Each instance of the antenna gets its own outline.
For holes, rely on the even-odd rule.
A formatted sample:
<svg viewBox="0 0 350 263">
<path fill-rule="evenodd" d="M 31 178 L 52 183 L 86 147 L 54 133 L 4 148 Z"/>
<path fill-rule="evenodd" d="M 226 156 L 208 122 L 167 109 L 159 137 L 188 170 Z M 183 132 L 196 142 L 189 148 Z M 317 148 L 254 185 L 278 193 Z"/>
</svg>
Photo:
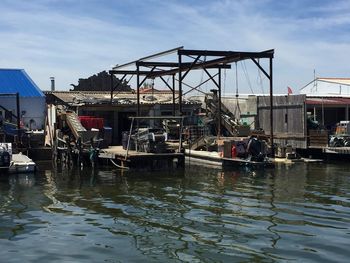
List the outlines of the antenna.
<svg viewBox="0 0 350 263">
<path fill-rule="evenodd" d="M 317 84 L 316 73 L 315 68 L 313 74 L 314 72 L 314 82 L 312 90 L 314 90 L 314 88 L 316 93 L 317 91 Z"/>
</svg>

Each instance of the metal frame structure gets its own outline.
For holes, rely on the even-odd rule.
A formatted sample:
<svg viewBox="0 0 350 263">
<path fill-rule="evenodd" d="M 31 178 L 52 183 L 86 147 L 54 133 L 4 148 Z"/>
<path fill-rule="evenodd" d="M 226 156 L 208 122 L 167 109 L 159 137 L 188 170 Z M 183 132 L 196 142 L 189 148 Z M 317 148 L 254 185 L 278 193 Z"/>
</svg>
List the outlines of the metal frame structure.
<svg viewBox="0 0 350 263">
<path fill-rule="evenodd" d="M 129 75 L 130 77 L 129 82 L 132 77 L 136 75 L 137 80 L 137 116 L 140 116 L 140 88 L 147 79 L 151 79 L 160 78 L 172 92 L 173 98 L 173 115 L 176 116 L 176 99 L 178 99 L 178 110 L 180 115 L 182 115 L 182 109 L 183 85 L 191 88 L 187 93 L 194 90 L 198 90 L 199 87 L 210 80 L 214 83 L 218 90 L 218 96 L 219 98 L 218 109 L 221 113 L 221 87 L 222 69 L 230 69 L 232 63 L 244 60 L 252 60 L 254 63 L 270 81 L 270 121 L 271 131 L 270 138 L 272 146 L 273 144 L 273 65 L 274 49 L 258 52 L 217 51 L 209 50 L 192 50 L 181 47 L 172 49 L 151 55 L 122 65 L 118 65 L 108 72 L 111 74 L 111 104 L 113 100 L 113 93 L 119 86 L 113 87 L 113 75 L 122 75 L 121 82 Z M 190 71 L 199 69 L 203 70 L 209 78 L 193 88 L 183 81 Z M 177 52 L 177 61 L 173 62 L 150 61 L 150 60 L 167 55 Z M 260 64 L 259 59 L 269 59 L 269 69 L 267 72 Z M 169 85 L 164 76 L 172 76 L 172 85 Z M 135 69 L 129 70 L 122 70 L 122 68 L 131 66 L 137 67 Z M 211 74 L 207 69 L 217 69 L 217 74 Z M 178 98 L 176 98 L 176 90 L 175 83 L 177 79 L 178 83 Z M 191 62 L 184 62 L 182 58 L 186 57 Z M 219 128 L 221 125 L 219 117 Z"/>
</svg>

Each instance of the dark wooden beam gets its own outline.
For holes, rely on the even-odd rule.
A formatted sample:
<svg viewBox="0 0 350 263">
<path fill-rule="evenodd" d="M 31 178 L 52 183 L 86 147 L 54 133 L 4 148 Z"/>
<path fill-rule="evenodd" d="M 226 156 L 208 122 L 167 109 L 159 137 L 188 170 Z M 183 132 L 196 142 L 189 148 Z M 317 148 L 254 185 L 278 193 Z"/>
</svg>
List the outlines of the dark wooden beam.
<svg viewBox="0 0 350 263">
<path fill-rule="evenodd" d="M 132 75 L 147 75 L 151 72 L 149 71 L 145 71 L 129 70 L 110 70 L 109 73 L 112 74 L 118 74 L 123 75 L 121 74 Z"/>
<path fill-rule="evenodd" d="M 178 62 L 149 62 L 141 61 L 136 63 L 140 66 L 149 67 L 149 66 L 164 67 L 173 68 L 178 67 Z M 221 68 L 230 69 L 231 67 L 231 65 L 219 64 L 218 65 L 210 66 L 206 68 Z M 190 67 L 192 63 L 188 63 L 188 62 L 187 63 L 183 63 L 181 64 L 185 67 Z"/>
<path fill-rule="evenodd" d="M 190 55 L 194 56 L 198 55 L 205 56 L 211 56 L 226 57 L 235 55 L 239 55 L 241 56 L 251 58 L 249 57 L 258 58 L 273 58 L 274 53 L 273 49 L 260 52 L 247 52 L 227 51 L 223 51 L 203 50 L 196 50 L 180 49 L 182 50 L 178 50 L 178 54 L 190 56 Z"/>
</svg>

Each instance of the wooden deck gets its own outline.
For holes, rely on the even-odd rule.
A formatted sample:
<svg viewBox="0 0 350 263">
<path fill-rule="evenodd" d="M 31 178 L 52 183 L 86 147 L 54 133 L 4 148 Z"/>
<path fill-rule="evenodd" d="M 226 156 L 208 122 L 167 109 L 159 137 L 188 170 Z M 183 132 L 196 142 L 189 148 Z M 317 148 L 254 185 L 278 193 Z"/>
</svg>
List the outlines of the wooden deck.
<svg viewBox="0 0 350 263">
<path fill-rule="evenodd" d="M 176 166 L 183 166 L 184 160 L 184 153 L 154 153 L 140 152 L 132 150 L 127 151 L 121 146 L 111 146 L 105 149 L 101 149 L 99 154 L 99 158 L 104 159 L 110 159 L 118 162 L 121 167 L 138 168 L 148 168 L 152 169 L 163 168 L 167 167 L 168 168 L 174 167 L 174 161 Z"/>
</svg>

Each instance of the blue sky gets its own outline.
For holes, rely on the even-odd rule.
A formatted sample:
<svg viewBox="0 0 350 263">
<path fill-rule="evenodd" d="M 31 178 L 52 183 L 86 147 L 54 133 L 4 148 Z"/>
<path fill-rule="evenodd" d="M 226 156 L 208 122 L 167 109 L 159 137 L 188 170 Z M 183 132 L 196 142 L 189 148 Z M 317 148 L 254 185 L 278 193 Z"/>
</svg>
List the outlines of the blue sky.
<svg viewBox="0 0 350 263">
<path fill-rule="evenodd" d="M 184 1 L 168 0 L 122 0 L 118 1 L 92 0 L 35 0 L 31 1 L 4 0 L 0 1 L 0 68 L 24 68 L 42 90 L 48 90 L 50 86 L 49 76 L 55 76 L 57 89 L 68 90 L 70 83 L 77 84 L 79 78 L 84 78 L 101 71 L 110 69 L 111 65 L 120 64 L 161 51 L 180 46 L 190 49 L 202 49 L 248 51 L 261 51 L 275 48 L 274 71 L 274 85 L 276 93 L 286 93 L 288 86 L 292 87 L 294 93 L 313 79 L 314 68 L 317 76 L 328 77 L 350 77 L 350 0 L 344 0 L 291 0 L 287 1 L 271 0 L 220 0 Z M 267 91 L 267 80 L 260 80 L 260 74 L 251 62 L 247 61 L 238 65 L 239 87 L 241 93 Z M 234 69 L 227 72 L 225 79 L 226 92 L 235 92 Z M 189 81 L 195 84 L 202 75 L 198 74 Z M 262 81 L 264 87 L 258 87 Z"/>
</svg>

